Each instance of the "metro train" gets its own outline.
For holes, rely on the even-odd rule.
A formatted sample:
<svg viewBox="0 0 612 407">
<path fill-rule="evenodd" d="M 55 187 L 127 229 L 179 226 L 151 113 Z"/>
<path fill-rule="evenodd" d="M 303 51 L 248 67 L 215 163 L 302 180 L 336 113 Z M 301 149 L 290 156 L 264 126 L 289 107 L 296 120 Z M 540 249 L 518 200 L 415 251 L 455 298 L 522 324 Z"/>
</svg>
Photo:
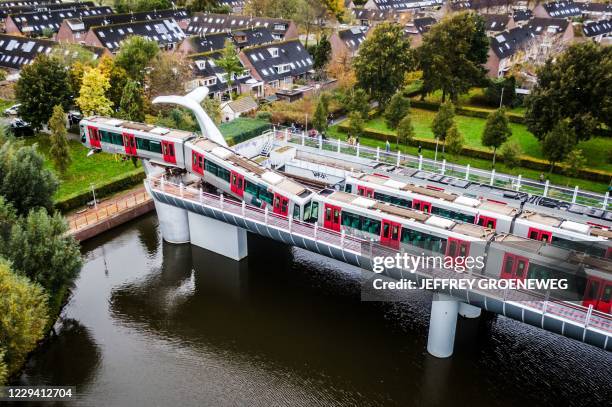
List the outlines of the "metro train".
<svg viewBox="0 0 612 407">
<path fill-rule="evenodd" d="M 580 223 L 529 210 L 523 210 L 495 201 L 477 199 L 446 192 L 438 188 L 434 189 L 402 182 L 380 174 L 354 174 L 346 178 L 345 191 L 351 193 L 395 204 L 403 207 L 415 209 L 450 219 L 486 226 L 495 230 L 499 233 L 507 233 L 536 240 L 546 241 L 554 245 L 576 250 L 580 250 L 599 257 L 612 257 L 612 246 L 608 243 L 612 237 L 612 231 L 604 227 Z"/>
<path fill-rule="evenodd" d="M 316 193 L 283 175 L 268 169 L 206 138 L 193 133 L 98 116 L 84 119 L 80 123 L 82 142 L 91 149 L 142 158 L 167 167 L 185 170 L 221 190 L 258 207 L 272 206 L 273 213 L 312 223 L 316 222 L 325 228 L 374 241 L 391 248 L 416 249 L 453 257 L 487 255 L 486 273 L 496 277 L 521 279 L 543 270 L 550 275 L 557 275 L 563 268 L 549 256 L 541 254 L 546 250 L 552 250 L 547 243 L 496 232 L 494 225 L 480 225 L 467 219 L 452 220 L 422 206 L 414 209 L 401 204 L 378 201 L 373 191 L 360 196 L 341 191 L 329 190 Z M 566 262 L 568 267 L 581 269 L 580 278 L 576 277 L 573 290 L 584 294 L 583 305 L 592 305 L 599 310 L 610 313 L 610 297 L 612 286 L 607 263 L 585 268 L 587 261 L 596 264 L 589 256 L 584 256 L 582 261 Z M 529 244 L 506 247 L 501 242 L 511 239 L 525 240 Z M 565 250 L 558 258 L 569 259 L 572 251 Z M 493 256 L 495 247 L 499 253 Z M 543 265 L 547 258 L 548 266 Z"/>
</svg>

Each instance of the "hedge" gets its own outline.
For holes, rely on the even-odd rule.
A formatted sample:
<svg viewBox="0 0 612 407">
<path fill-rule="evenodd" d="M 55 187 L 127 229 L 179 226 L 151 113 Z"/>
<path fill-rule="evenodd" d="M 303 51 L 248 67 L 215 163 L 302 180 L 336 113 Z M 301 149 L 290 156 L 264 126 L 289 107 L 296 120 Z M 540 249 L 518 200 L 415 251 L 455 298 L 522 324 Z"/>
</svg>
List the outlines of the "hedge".
<svg viewBox="0 0 612 407">
<path fill-rule="evenodd" d="M 219 129 L 227 141 L 229 145 L 234 145 L 246 140 L 260 135 L 271 128 L 271 124 L 267 121 L 259 119 L 247 118 L 237 118 L 227 123 L 222 123 L 219 127 Z"/>
<path fill-rule="evenodd" d="M 612 173 L 604 171 L 591 169 L 583 169 L 578 172 L 577 177 L 587 180 L 596 182 L 609 183 L 612 178 Z M 545 160 L 523 155 L 521 158 L 521 166 L 526 168 L 544 172 L 549 171 L 550 167 L 550 163 Z M 462 150 L 461 154 L 468 157 L 490 160 L 493 158 L 493 152 L 488 149 L 466 146 Z M 369 128 L 365 128 L 364 133 L 367 138 L 383 141 L 397 142 L 395 133 L 389 133 Z M 415 137 L 411 140 L 410 145 L 415 146 L 421 145 L 424 148 L 435 150 L 436 140 Z M 553 172 L 560 174 L 564 174 L 566 166 L 557 163 L 554 167 Z M 337 128 L 344 133 L 348 132 L 348 125 L 342 122 Z"/>
<path fill-rule="evenodd" d="M 474 108 L 476 107 L 455 106 L 455 110 L 456 114 L 471 117 L 479 118 L 483 119 L 487 119 L 492 110 Z M 440 104 L 432 102 L 411 99 L 411 106 L 413 107 L 437 112 L 439 110 Z M 525 120 L 524 116 L 518 115 L 514 113 L 505 113 L 509 121 L 513 123 L 521 124 L 525 124 Z"/>
<path fill-rule="evenodd" d="M 102 184 L 95 187 L 96 197 L 98 199 L 126 189 L 134 186 L 142 182 L 146 176 L 142 167 L 109 179 Z M 74 194 L 55 202 L 55 208 L 60 211 L 65 213 L 71 210 L 85 206 L 87 203 L 93 200 L 92 193 L 90 190 Z"/>
</svg>

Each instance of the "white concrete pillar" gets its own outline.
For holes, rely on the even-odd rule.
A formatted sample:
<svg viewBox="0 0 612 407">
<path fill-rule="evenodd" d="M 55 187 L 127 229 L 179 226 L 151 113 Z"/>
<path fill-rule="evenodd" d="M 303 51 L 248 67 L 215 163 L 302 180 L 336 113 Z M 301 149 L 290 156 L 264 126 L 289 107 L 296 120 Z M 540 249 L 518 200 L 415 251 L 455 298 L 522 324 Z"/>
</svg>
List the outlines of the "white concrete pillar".
<svg viewBox="0 0 612 407">
<path fill-rule="evenodd" d="M 478 307 L 468 304 L 464 303 L 460 302 L 462 303 L 459 303 L 459 312 L 458 310 L 459 315 L 460 315 L 465 318 L 471 318 L 469 319 L 478 318 L 481 314 L 481 309 Z"/>
<path fill-rule="evenodd" d="M 378 145 L 376 148 L 376 160 L 377 162 L 380 161 L 380 148 Z"/>
<path fill-rule="evenodd" d="M 238 261 L 244 258 L 248 255 L 247 239 L 246 231 L 239 227 L 191 212 L 188 212 L 188 220 L 190 233 L 191 243 L 195 245 L 232 259 Z"/>
<path fill-rule="evenodd" d="M 441 175 L 444 175 L 446 170 L 446 159 L 444 159 L 442 160 Z"/>
<path fill-rule="evenodd" d="M 154 200 L 154 202 L 158 218 L 163 239 L 170 243 L 186 243 L 190 242 L 190 231 L 188 219 L 188 211 L 184 209 L 179 208 Z"/>
<path fill-rule="evenodd" d="M 547 197 L 548 193 L 549 185 L 549 180 L 547 179 L 545 183 L 544 188 L 543 196 L 546 197 Z"/>
<path fill-rule="evenodd" d="M 577 186 L 575 186 L 572 199 L 572 203 L 576 203 L 579 187 Z"/>
<path fill-rule="evenodd" d="M 418 165 L 418 170 L 422 170 L 423 158 L 422 153 L 420 156 L 419 154 Z"/>
<path fill-rule="evenodd" d="M 516 190 L 519 191 L 520 191 L 522 179 L 522 174 L 519 174 L 517 179 Z"/>
<path fill-rule="evenodd" d="M 470 166 L 469 162 L 466 166 L 465 176 L 465 180 L 469 180 Z"/>
<path fill-rule="evenodd" d="M 459 304 L 454 298 L 444 294 L 435 293 L 432 303 L 429 332 L 428 337 L 427 351 L 432 355 L 439 358 L 445 358 L 451 356 L 453 352 Z"/>
<path fill-rule="evenodd" d="M 491 170 L 490 185 L 493 186 L 495 178 L 495 169 L 493 169 Z"/>
</svg>

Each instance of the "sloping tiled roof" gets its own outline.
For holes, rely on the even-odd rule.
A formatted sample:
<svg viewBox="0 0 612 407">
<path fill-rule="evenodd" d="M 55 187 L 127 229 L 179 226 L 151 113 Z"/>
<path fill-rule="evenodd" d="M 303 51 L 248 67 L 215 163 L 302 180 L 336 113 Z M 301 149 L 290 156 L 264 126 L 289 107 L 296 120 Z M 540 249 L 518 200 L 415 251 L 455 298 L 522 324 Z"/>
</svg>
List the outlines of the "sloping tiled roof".
<svg viewBox="0 0 612 407">
<path fill-rule="evenodd" d="M 136 35 L 144 37 L 157 43 L 161 46 L 170 44 L 174 44 L 185 38 L 185 34 L 173 18 L 166 18 L 147 21 L 142 21 L 104 26 L 92 27 L 91 30 L 98 38 L 102 44 L 112 52 L 116 52 L 119 49 L 121 42 L 130 36 Z"/>
<path fill-rule="evenodd" d="M 341 40 L 351 52 L 357 51 L 362 42 L 366 39 L 367 29 L 360 27 L 354 27 L 352 28 L 338 31 L 338 35 Z"/>
<path fill-rule="evenodd" d="M 513 18 L 515 22 L 526 21 L 532 18 L 533 17 L 533 13 L 531 10 L 527 9 L 516 9 L 513 14 Z"/>
<path fill-rule="evenodd" d="M 268 28 L 276 36 L 284 36 L 291 23 L 291 20 L 269 18 L 249 17 L 241 15 L 232 14 L 195 13 L 185 31 L 188 35 L 207 34 L 242 29 L 246 29 L 254 27 L 261 27 Z"/>
<path fill-rule="evenodd" d="M 566 30 L 569 24 L 568 20 L 561 18 L 534 18 L 526 24 L 527 28 L 531 30 L 534 34 L 539 35 L 546 33 L 550 33 L 554 34 L 562 32 Z"/>
<path fill-rule="evenodd" d="M 223 69 L 216 65 L 216 60 L 221 57 L 221 53 L 217 51 L 201 54 L 195 54 L 188 57 L 193 61 L 192 65 L 193 73 L 196 77 L 205 78 L 215 78 L 214 84 L 207 84 L 210 93 L 223 92 L 228 89 L 228 84 L 225 78 L 225 72 Z M 244 74 L 235 79 L 233 83 L 243 83 L 252 78 L 246 69 Z"/>
<path fill-rule="evenodd" d="M 270 43 L 274 41 L 272 34 L 267 28 L 261 27 L 241 30 L 230 33 L 224 32 L 198 36 L 193 36 L 188 38 L 195 53 L 209 52 L 223 49 L 225 46 L 225 41 L 229 40 L 233 41 L 235 46 L 241 48 Z"/>
<path fill-rule="evenodd" d="M 233 111 L 237 113 L 242 113 L 257 109 L 258 105 L 256 101 L 250 96 L 246 96 L 239 99 L 232 101 L 228 102 L 225 106 L 229 107 Z"/>
<path fill-rule="evenodd" d="M 65 9 L 38 11 L 9 15 L 23 34 L 40 34 L 45 30 L 50 30 L 54 32 L 58 31 L 64 19 L 85 17 L 112 14 L 112 9 L 106 6 L 102 7 L 91 7 L 78 5 L 73 8 Z"/>
<path fill-rule="evenodd" d="M 88 31 L 91 27 L 117 24 L 121 24 L 139 21 L 148 21 L 156 19 L 169 18 L 173 18 L 177 20 L 185 19 L 189 17 L 189 12 L 185 9 L 180 8 L 178 9 L 169 9 L 141 12 L 133 13 L 111 14 L 86 17 L 82 17 L 66 20 L 72 32 L 83 32 Z"/>
<path fill-rule="evenodd" d="M 517 27 L 507 31 L 503 32 L 495 36 L 490 39 L 490 46 L 494 53 L 501 59 L 509 57 L 524 47 L 527 43 L 535 38 L 535 34 L 533 34 L 531 30 L 525 27 Z"/>
<path fill-rule="evenodd" d="M 395 10 L 379 10 L 360 8 L 354 8 L 351 12 L 356 19 L 364 20 L 379 21 L 395 20 L 398 16 Z"/>
<path fill-rule="evenodd" d="M 608 20 L 603 20 L 585 23 L 583 26 L 583 32 L 587 37 L 591 37 L 595 36 L 608 34 L 612 33 L 612 19 L 606 19 Z"/>
<path fill-rule="evenodd" d="M 28 12 L 35 11 L 42 8 L 48 9 L 48 10 L 64 8 L 68 8 L 78 3 L 62 3 L 58 0 L 51 0 L 47 1 L 4 1 L 0 3 L 0 18 L 4 19 L 10 14 Z M 93 2 L 86 2 L 90 8 L 94 6 Z"/>
<path fill-rule="evenodd" d="M 48 54 L 54 51 L 54 48 L 60 44 L 55 41 L 44 39 L 30 38 L 19 36 L 0 34 L 0 66 L 7 68 L 19 69 L 26 65 L 30 64 L 36 56 L 42 53 Z M 85 47 L 94 53 L 94 59 L 99 57 L 103 54 L 104 49 L 93 47 Z"/>
<path fill-rule="evenodd" d="M 443 0 L 374 0 L 374 3 L 378 10 L 389 10 L 400 11 L 414 9 L 419 8 L 423 8 L 440 6 L 443 4 Z"/>
<path fill-rule="evenodd" d="M 250 48 L 246 48 L 242 51 L 263 80 L 267 82 L 285 78 L 285 77 L 302 75 L 312 70 L 313 62 L 311 56 L 301 43 L 297 39 L 288 41 Z"/>
<path fill-rule="evenodd" d="M 579 4 L 572 2 L 574 1 L 565 0 L 563 1 L 556 1 L 545 3 L 543 6 L 544 8 L 551 17 L 555 17 L 564 18 L 573 16 L 577 16 L 581 15 L 581 10 Z"/>
<path fill-rule="evenodd" d="M 482 16 L 485 20 L 485 31 L 504 31 L 506 28 L 509 21 L 509 16 L 502 14 L 486 14 Z"/>
</svg>

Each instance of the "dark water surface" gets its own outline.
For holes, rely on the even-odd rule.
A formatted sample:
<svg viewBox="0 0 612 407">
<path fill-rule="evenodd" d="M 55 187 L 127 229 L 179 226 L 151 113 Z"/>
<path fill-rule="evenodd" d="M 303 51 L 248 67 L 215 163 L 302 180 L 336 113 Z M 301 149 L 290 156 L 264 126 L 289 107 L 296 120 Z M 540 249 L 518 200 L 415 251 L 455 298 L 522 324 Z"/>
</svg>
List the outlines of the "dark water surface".
<svg viewBox="0 0 612 407">
<path fill-rule="evenodd" d="M 31 358 L 17 385 L 76 385 L 79 405 L 106 406 L 192 406 L 358 405 L 523 406 L 610 405 L 612 398 L 612 354 L 502 317 L 483 316 L 478 320 L 459 320 L 454 357 L 442 361 L 425 353 L 431 294 L 417 292 L 410 303 L 374 303 L 360 302 L 359 270 L 300 249 L 291 248 L 254 236 L 249 236 L 249 257 L 240 264 L 194 246 L 162 243 L 156 216 L 150 215 L 89 241 L 83 248 L 85 263 L 68 305 L 64 309 L 59 334 Z"/>
</svg>

